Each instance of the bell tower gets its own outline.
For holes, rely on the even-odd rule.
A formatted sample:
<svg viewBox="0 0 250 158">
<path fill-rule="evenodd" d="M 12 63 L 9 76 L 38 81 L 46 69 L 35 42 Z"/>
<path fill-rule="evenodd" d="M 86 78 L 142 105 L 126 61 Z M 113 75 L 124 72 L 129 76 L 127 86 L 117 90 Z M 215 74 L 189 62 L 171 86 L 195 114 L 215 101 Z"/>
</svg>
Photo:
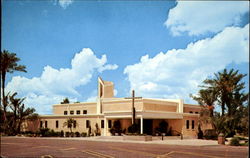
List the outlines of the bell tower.
<svg viewBox="0 0 250 158">
<path fill-rule="evenodd" d="M 98 77 L 98 89 L 97 104 L 97 114 L 101 114 L 102 112 L 102 99 L 105 98 L 113 98 L 114 96 L 114 86 L 113 82 L 101 80 L 103 79 L 100 77 Z"/>
</svg>

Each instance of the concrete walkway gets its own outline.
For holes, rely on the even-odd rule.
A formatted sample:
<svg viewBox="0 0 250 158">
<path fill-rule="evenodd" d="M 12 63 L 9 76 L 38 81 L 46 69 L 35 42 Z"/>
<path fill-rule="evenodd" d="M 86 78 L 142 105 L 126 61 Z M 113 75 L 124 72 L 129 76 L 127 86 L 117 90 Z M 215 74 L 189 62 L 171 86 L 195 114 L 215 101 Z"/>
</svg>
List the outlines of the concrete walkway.
<svg viewBox="0 0 250 158">
<path fill-rule="evenodd" d="M 122 136 L 98 136 L 96 137 L 56 137 L 25 137 L 28 139 L 54 139 L 73 140 L 82 140 L 91 141 L 110 142 L 116 142 L 127 143 L 131 143 L 150 144 L 176 145 L 191 146 L 205 146 L 218 145 L 218 142 L 215 140 L 208 140 L 194 139 L 188 138 L 190 139 L 184 138 L 183 140 L 177 139 L 169 139 L 167 138 L 163 140 L 155 139 L 152 140 L 154 141 L 136 141 L 128 140 L 124 141 Z M 25 138 L 23 137 L 14 137 L 17 138 Z"/>
</svg>

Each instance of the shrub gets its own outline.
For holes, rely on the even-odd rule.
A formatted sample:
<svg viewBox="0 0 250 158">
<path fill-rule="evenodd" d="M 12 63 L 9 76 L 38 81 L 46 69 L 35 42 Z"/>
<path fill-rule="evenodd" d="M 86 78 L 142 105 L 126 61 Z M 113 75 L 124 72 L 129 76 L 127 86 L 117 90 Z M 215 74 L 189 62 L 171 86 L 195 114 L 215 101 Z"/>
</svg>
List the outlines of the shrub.
<svg viewBox="0 0 250 158">
<path fill-rule="evenodd" d="M 86 132 L 82 132 L 81 135 L 81 137 L 86 137 L 87 135 L 87 133 Z"/>
<path fill-rule="evenodd" d="M 80 133 L 79 132 L 75 132 L 75 136 L 78 137 L 80 137 Z"/>
<path fill-rule="evenodd" d="M 98 123 L 95 124 L 96 130 L 94 131 L 96 136 L 100 136 L 101 135 L 101 131 L 98 125 Z"/>
<path fill-rule="evenodd" d="M 115 135 L 115 133 L 118 133 L 120 136 L 122 132 L 121 124 L 119 120 L 115 120 L 113 125 L 110 130 L 109 130 L 112 135 Z"/>
<path fill-rule="evenodd" d="M 239 141 L 241 140 L 237 137 L 233 137 L 230 142 L 230 145 L 235 146 L 239 146 L 240 145 Z"/>
<path fill-rule="evenodd" d="M 204 131 L 204 138 L 206 139 L 210 139 L 215 140 L 219 137 L 218 136 L 216 132 L 216 130 L 212 129 L 208 129 Z"/>
<path fill-rule="evenodd" d="M 128 127 L 128 132 L 131 133 L 139 133 L 139 128 L 140 130 L 139 124 L 136 124 L 136 123 Z"/>
<path fill-rule="evenodd" d="M 247 143 L 242 144 L 242 146 L 249 146 L 249 142 L 245 142 Z"/>
<path fill-rule="evenodd" d="M 64 132 L 65 131 L 61 130 L 60 135 L 60 137 L 64 137 Z"/>
<path fill-rule="evenodd" d="M 66 137 L 70 137 L 70 132 L 66 132 L 65 135 Z"/>
<path fill-rule="evenodd" d="M 48 136 L 49 128 L 40 128 L 39 130 L 39 134 L 40 133 L 42 137 L 47 137 Z"/>
<path fill-rule="evenodd" d="M 89 125 L 88 132 L 88 136 L 91 136 L 92 134 L 91 125 Z"/>
<path fill-rule="evenodd" d="M 198 125 L 198 132 L 197 136 L 198 134 L 198 139 L 203 139 L 203 133 L 201 129 L 200 125 Z"/>
</svg>

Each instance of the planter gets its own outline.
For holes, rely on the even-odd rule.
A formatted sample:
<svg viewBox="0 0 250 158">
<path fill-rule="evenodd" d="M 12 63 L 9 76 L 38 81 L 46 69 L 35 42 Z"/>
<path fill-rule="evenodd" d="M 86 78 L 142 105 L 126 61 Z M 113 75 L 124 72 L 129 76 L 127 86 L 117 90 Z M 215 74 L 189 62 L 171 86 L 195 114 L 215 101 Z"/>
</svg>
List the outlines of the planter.
<svg viewBox="0 0 250 158">
<path fill-rule="evenodd" d="M 152 141 L 152 136 L 148 135 L 144 136 L 141 136 L 137 135 L 139 136 L 134 135 L 136 136 L 123 135 L 123 140 L 127 140 L 140 141 Z"/>
<path fill-rule="evenodd" d="M 224 134 L 220 133 L 218 137 L 218 144 L 225 145 L 225 139 Z"/>
</svg>

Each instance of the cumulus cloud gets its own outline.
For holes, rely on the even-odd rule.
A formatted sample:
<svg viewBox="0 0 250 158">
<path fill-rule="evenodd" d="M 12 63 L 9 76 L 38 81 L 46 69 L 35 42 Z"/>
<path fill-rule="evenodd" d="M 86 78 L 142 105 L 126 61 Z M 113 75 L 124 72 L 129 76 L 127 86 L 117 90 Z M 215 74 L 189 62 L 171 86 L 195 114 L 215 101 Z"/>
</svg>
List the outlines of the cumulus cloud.
<svg viewBox="0 0 250 158">
<path fill-rule="evenodd" d="M 221 31 L 228 26 L 237 26 L 240 22 L 241 16 L 249 11 L 249 1 L 177 1 L 177 5 L 169 11 L 168 19 L 165 24 L 171 31 L 174 36 L 180 35 L 186 32 L 190 35 L 200 35 L 208 33 L 217 33 Z"/>
<path fill-rule="evenodd" d="M 64 9 L 66 9 L 69 5 L 73 3 L 73 0 L 55 0 L 54 3 L 54 4 L 58 4 Z"/>
<path fill-rule="evenodd" d="M 223 31 L 212 38 L 207 38 L 190 44 L 184 49 L 174 49 L 170 50 L 165 53 L 161 52 L 151 59 L 148 55 L 142 56 L 140 62 L 133 65 L 129 65 L 124 69 L 124 73 L 128 76 L 128 80 L 130 84 L 131 89 L 135 89 L 137 94 L 144 97 L 165 98 L 173 98 L 171 99 L 183 98 L 187 102 L 193 102 L 189 97 L 189 93 L 196 93 L 201 82 L 210 75 L 225 68 L 229 64 L 232 62 L 238 63 L 245 62 L 249 62 L 249 23 L 244 28 L 236 27 L 229 27 L 224 29 Z"/>
<path fill-rule="evenodd" d="M 100 58 L 96 57 L 92 50 L 88 48 L 81 49 L 83 50 L 75 55 L 71 62 L 71 68 L 66 68 L 56 69 L 50 66 L 46 66 L 43 71 L 40 77 L 34 77 L 30 79 L 25 77 L 17 76 L 13 77 L 11 81 L 6 86 L 7 91 L 17 91 L 21 97 L 25 96 L 27 105 L 35 107 L 40 113 L 44 113 L 45 107 L 51 109 L 51 105 L 56 103 L 60 103 L 64 97 L 69 97 L 70 101 L 75 101 L 81 96 L 76 89 L 77 87 L 85 85 L 90 82 L 91 79 L 94 72 L 102 72 L 106 70 L 113 70 L 117 68 L 117 65 L 113 65 L 107 64 L 107 58 L 105 54 Z"/>
</svg>

